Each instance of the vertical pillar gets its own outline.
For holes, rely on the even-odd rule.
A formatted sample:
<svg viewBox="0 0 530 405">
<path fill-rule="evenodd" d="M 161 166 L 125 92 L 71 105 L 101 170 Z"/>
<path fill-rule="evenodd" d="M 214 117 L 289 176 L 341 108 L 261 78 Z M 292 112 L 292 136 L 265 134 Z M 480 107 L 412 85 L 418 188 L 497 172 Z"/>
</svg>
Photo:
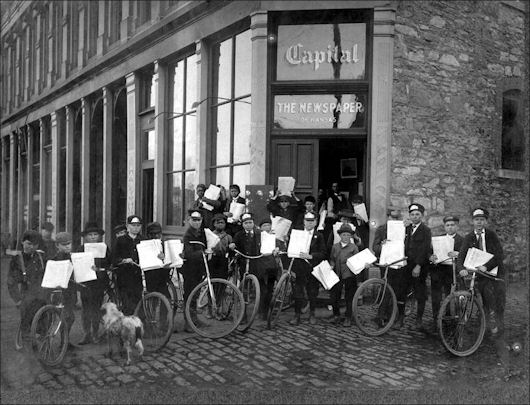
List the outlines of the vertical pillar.
<svg viewBox="0 0 530 405">
<path fill-rule="evenodd" d="M 6 75 L 7 73 L 6 82 L 7 100 L 6 107 L 9 114 L 13 109 L 13 95 L 12 91 L 13 75 L 13 71 L 12 67 L 13 63 L 13 49 L 12 44 L 8 43 L 6 50 L 7 49 L 6 53 L 7 57 L 7 64 Z"/>
<path fill-rule="evenodd" d="M 55 36 L 56 38 L 55 29 L 54 19 L 55 9 L 56 6 L 54 2 L 49 2 L 48 23 L 48 31 L 47 35 L 48 45 L 48 60 L 46 61 L 47 65 L 47 76 L 46 83 L 48 87 L 52 87 L 54 82 L 54 61 L 56 48 L 55 46 Z"/>
<path fill-rule="evenodd" d="M 370 161 L 369 184 L 369 197 L 370 219 L 378 225 L 384 222 L 386 217 L 386 211 L 390 198 L 391 143 L 392 84 L 393 80 L 393 58 L 395 9 L 390 7 L 375 7 L 374 13 L 373 57 L 372 87 L 372 131 L 369 144 Z M 370 246 L 372 245 L 375 227 L 371 227 L 370 238 Z"/>
<path fill-rule="evenodd" d="M 20 105 L 21 96 L 20 98 L 21 68 L 21 41 L 20 36 L 15 33 L 15 62 L 15 85 L 14 106 L 17 107 Z"/>
<path fill-rule="evenodd" d="M 34 62 L 34 94 L 37 95 L 40 93 L 41 85 L 41 76 L 42 68 L 41 64 L 43 48 L 42 41 L 42 14 L 37 9 L 32 12 L 36 20 L 35 31 L 35 40 L 34 47 L 35 45 Z"/>
<path fill-rule="evenodd" d="M 196 184 L 205 183 L 206 181 L 208 166 L 207 152 L 208 136 L 208 125 L 207 121 L 208 113 L 207 109 L 209 103 L 200 103 L 197 109 L 197 118 L 196 123 L 197 127 L 198 141 L 196 147 L 196 154 L 197 158 L 195 167 L 197 175 L 196 180 Z M 210 62 L 208 45 L 206 41 L 196 41 L 197 69 L 197 101 L 207 99 L 208 95 L 208 73 Z"/>
<path fill-rule="evenodd" d="M 16 236 L 17 218 L 15 214 L 17 211 L 17 198 L 16 189 L 17 185 L 15 181 L 16 177 L 15 175 L 16 169 L 16 133 L 12 132 L 9 136 L 10 148 L 10 168 L 9 191 L 9 224 L 9 232 L 10 230 L 12 241 Z"/>
<path fill-rule="evenodd" d="M 103 93 L 103 180 L 103 211 L 102 226 L 106 234 L 109 241 L 112 230 L 112 220 L 111 216 L 112 212 L 112 176 L 113 166 L 112 161 L 113 157 L 112 150 L 112 131 L 114 118 L 113 109 L 113 94 L 108 87 L 103 87 L 102 91 Z"/>
<path fill-rule="evenodd" d="M 46 167 L 45 148 L 44 150 L 45 142 L 45 134 L 44 119 L 39 119 L 40 145 L 39 151 L 40 153 L 40 168 L 39 191 L 40 196 L 39 205 L 39 222 L 41 223 L 46 220 L 46 213 L 47 209 L 46 204 L 46 194 L 50 192 L 50 190 L 46 190 Z"/>
<path fill-rule="evenodd" d="M 106 9 L 108 3 L 104 1 L 98 1 L 98 27 L 97 50 L 97 55 L 102 56 L 106 52 L 107 46 L 107 40 L 108 36 L 107 29 L 107 23 L 106 19 L 111 18 L 109 13 Z"/>
<path fill-rule="evenodd" d="M 122 44 L 127 42 L 131 33 L 132 21 L 133 16 L 131 15 L 130 4 L 130 0 L 122 0 L 122 19 L 120 27 L 120 41 Z"/>
<path fill-rule="evenodd" d="M 66 153 L 66 163 L 65 184 L 66 188 L 65 193 L 65 227 L 66 231 L 72 233 L 73 231 L 73 165 L 74 167 L 73 158 L 74 132 L 74 120 L 72 108 L 68 104 L 65 108 Z"/>
<path fill-rule="evenodd" d="M 161 13 L 161 1 L 152 1 L 150 2 L 151 12 L 151 21 L 158 21 L 162 18 Z"/>
<path fill-rule="evenodd" d="M 34 133 L 33 128 L 29 125 L 26 126 L 28 143 L 27 144 L 27 182 L 26 203 L 28 207 L 27 213 L 28 217 L 27 228 L 32 229 L 33 225 L 32 221 L 34 213 L 33 202 L 33 196 L 34 192 L 33 187 L 33 178 L 34 174 L 33 171 L 34 151 L 33 153 L 35 139 L 34 138 Z"/>
<path fill-rule="evenodd" d="M 164 171 L 165 149 L 166 145 L 165 138 L 167 131 L 167 116 L 161 111 L 167 111 L 166 104 L 168 84 L 168 69 L 166 65 L 161 65 L 159 61 L 154 61 L 154 70 L 155 92 L 156 96 L 155 105 L 155 122 L 156 152 L 154 166 L 154 183 L 155 187 L 154 194 L 154 208 L 153 217 L 155 221 L 165 224 L 165 212 L 164 208 L 165 194 L 165 175 Z"/>
<path fill-rule="evenodd" d="M 81 165 L 80 163 L 81 171 L 81 221 L 82 227 L 88 221 L 89 211 L 90 174 L 90 128 L 91 124 L 90 119 L 90 106 L 88 100 L 82 97 L 81 102 L 82 123 L 81 144 Z"/>
<path fill-rule="evenodd" d="M 139 80 L 136 74 L 133 72 L 126 75 L 127 107 L 127 215 L 131 215 L 135 213 L 140 204 L 140 192 L 139 150 L 140 148 L 138 132 L 139 128 L 138 122 L 139 84 Z"/>
<path fill-rule="evenodd" d="M 18 203 L 17 216 L 17 242 L 19 241 L 21 236 L 24 231 L 24 205 L 26 201 L 22 198 L 24 192 L 23 185 L 23 181 L 24 177 L 23 175 L 24 169 L 22 163 L 22 148 L 20 147 L 23 141 L 23 132 L 20 128 L 17 135 L 18 141 L 18 150 L 17 163 L 18 167 L 17 186 L 17 199 Z"/>
<path fill-rule="evenodd" d="M 62 23 L 61 25 L 62 29 L 62 51 L 61 64 L 60 69 L 62 78 L 66 79 L 68 73 L 69 65 L 69 51 L 71 38 L 71 34 L 70 29 L 77 29 L 77 27 L 70 27 L 70 4 L 69 0 L 63 0 L 63 4 Z"/>
<path fill-rule="evenodd" d="M 266 116 L 267 106 L 266 102 L 267 90 L 267 63 L 263 62 L 267 60 L 267 11 L 256 11 L 251 14 L 252 65 L 251 84 L 251 93 L 252 97 L 251 112 L 250 157 L 250 184 L 266 184 L 266 150 L 267 146 L 266 127 Z"/>
<path fill-rule="evenodd" d="M 1 138 L 1 151 L 0 155 L 2 168 L 1 185 L 0 185 L 2 192 L 0 196 L 0 208 L 1 212 L 0 221 L 0 227 L 3 233 L 9 229 L 9 226 L 6 220 L 9 213 L 8 194 L 9 196 L 8 185 L 8 178 L 12 177 L 10 172 L 5 158 L 7 149 L 10 147 L 9 142 L 9 136 L 5 136 Z"/>
<path fill-rule="evenodd" d="M 78 69 L 82 69 L 84 66 L 85 57 L 86 39 L 86 25 L 85 23 L 86 19 L 87 7 L 86 2 L 80 2 L 78 6 L 79 8 L 79 16 L 78 20 L 79 28 L 78 26 L 79 31 L 78 36 L 78 50 L 77 59 L 78 57 L 77 65 Z"/>
<path fill-rule="evenodd" d="M 24 62 L 24 67 L 23 72 L 24 70 L 23 87 L 23 100 L 28 101 L 30 97 L 30 79 L 31 75 L 30 68 L 30 51 L 33 47 L 33 43 L 31 43 L 31 25 L 24 21 L 23 27 L 25 39 L 24 44 L 24 58 L 23 56 Z"/>
<path fill-rule="evenodd" d="M 51 221 L 57 229 L 57 233 L 64 230 L 58 228 L 58 217 L 59 195 L 60 175 L 61 177 L 60 168 L 60 147 L 59 142 L 58 119 L 57 112 L 55 111 L 50 114 L 51 146 L 51 172 L 52 176 L 51 183 L 51 207 L 52 205 Z"/>
</svg>

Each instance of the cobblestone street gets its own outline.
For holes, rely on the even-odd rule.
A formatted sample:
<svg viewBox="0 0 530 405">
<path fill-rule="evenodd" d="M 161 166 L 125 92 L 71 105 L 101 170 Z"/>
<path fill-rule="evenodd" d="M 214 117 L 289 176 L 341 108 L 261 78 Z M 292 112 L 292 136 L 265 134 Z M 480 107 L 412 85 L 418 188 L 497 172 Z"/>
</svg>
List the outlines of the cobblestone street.
<svg viewBox="0 0 530 405">
<path fill-rule="evenodd" d="M 413 330 L 414 317 L 407 318 L 406 327 L 399 331 L 393 330 L 380 337 L 367 337 L 355 326 L 348 328 L 328 325 L 324 320 L 330 314 L 325 307 L 318 310 L 319 324 L 310 327 L 306 318 L 298 328 L 287 324 L 293 310 L 283 313 L 276 330 L 267 330 L 265 321 L 257 321 L 247 334 L 234 333 L 222 339 L 212 340 L 183 332 L 182 314 L 176 314 L 178 333 L 174 334 L 165 348 L 156 353 L 146 353 L 142 359 L 135 358 L 132 365 L 125 367 L 123 359 L 109 359 L 105 357 L 106 343 L 101 343 L 70 349 L 62 365 L 54 368 L 43 368 L 34 358 L 29 348 L 16 353 L 13 342 L 18 316 L 2 285 L 2 402 L 34 402 L 52 393 L 76 391 L 89 395 L 96 395 L 111 389 L 129 393 L 158 387 L 159 393 L 168 390 L 197 392 L 207 390 L 266 392 L 272 390 L 294 391 L 301 390 L 361 392 L 375 389 L 382 393 L 391 390 L 411 390 L 425 392 L 448 389 L 458 383 L 460 387 L 473 390 L 487 389 L 513 392 L 514 397 L 485 396 L 486 402 L 513 402 L 520 398 L 528 398 L 528 351 L 527 347 L 528 307 L 527 289 L 520 286 L 508 289 L 506 341 L 495 341 L 487 336 L 479 350 L 470 358 L 455 358 L 444 350 L 438 337 Z M 524 342 L 524 352 L 517 356 L 503 347 L 515 340 Z M 79 323 L 80 311 L 77 311 L 72 338 L 75 344 L 80 338 Z M 122 396 L 115 401 L 135 402 L 133 397 Z M 165 402 L 162 396 L 146 398 L 154 402 Z M 430 310 L 426 318 L 430 321 Z M 388 402 L 394 401 L 390 395 Z"/>
</svg>

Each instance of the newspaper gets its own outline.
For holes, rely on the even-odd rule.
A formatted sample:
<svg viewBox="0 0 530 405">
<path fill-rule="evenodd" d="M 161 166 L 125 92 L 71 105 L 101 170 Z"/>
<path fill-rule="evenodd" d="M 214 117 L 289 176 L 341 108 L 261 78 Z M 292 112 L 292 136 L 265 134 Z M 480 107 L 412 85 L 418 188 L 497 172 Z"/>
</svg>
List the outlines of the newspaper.
<svg viewBox="0 0 530 405">
<path fill-rule="evenodd" d="M 309 235 L 311 234 L 303 230 L 292 230 L 290 237 L 289 242 L 287 253 L 289 258 L 299 258 L 301 253 L 309 253 L 310 244 Z"/>
<path fill-rule="evenodd" d="M 162 241 L 159 239 L 151 239 L 147 240 L 142 240 L 136 247 L 138 254 L 140 267 L 145 271 L 162 268 L 165 265 L 163 261 L 158 258 L 158 256 L 162 251 Z"/>
<path fill-rule="evenodd" d="M 314 267 L 312 273 L 314 277 L 318 279 L 324 288 L 324 289 L 329 290 L 336 284 L 339 282 L 339 278 L 335 272 L 332 269 L 328 261 L 324 260 L 318 265 Z"/>
<path fill-rule="evenodd" d="M 392 220 L 388 220 L 390 221 L 387 221 L 387 235 L 386 239 L 388 240 L 395 241 L 404 241 L 405 239 L 405 227 L 403 221 Z"/>
<path fill-rule="evenodd" d="M 320 230 L 324 230 L 325 220 L 325 219 L 327 215 L 327 210 L 322 210 L 320 213 L 319 225 L 318 226 L 317 230 L 322 231 Z"/>
<path fill-rule="evenodd" d="M 289 197 L 294 189 L 295 183 L 295 179 L 292 177 L 278 177 L 278 195 L 289 195 Z"/>
<path fill-rule="evenodd" d="M 470 248 L 467 252 L 466 257 L 463 264 L 464 268 L 475 269 L 480 266 L 484 265 L 490 260 L 494 257 L 491 253 L 475 248 Z M 497 277 L 498 267 L 496 267 L 491 270 L 487 273 Z"/>
<path fill-rule="evenodd" d="M 382 246 L 379 262 L 382 265 L 391 263 L 404 257 L 404 242 L 400 240 L 387 240 Z M 406 263 L 406 259 L 391 266 L 391 268 L 397 268 L 405 266 L 407 262 Z"/>
<path fill-rule="evenodd" d="M 220 238 L 212 231 L 208 228 L 204 228 L 207 244 L 207 249 L 211 250 L 212 249 L 220 242 Z"/>
<path fill-rule="evenodd" d="M 101 242 L 97 243 L 84 243 L 84 251 L 88 253 L 88 251 L 92 253 L 94 258 L 105 258 L 106 256 L 107 250 L 107 246 L 104 242 Z"/>
<path fill-rule="evenodd" d="M 175 267 L 181 267 L 183 264 L 183 260 L 180 255 L 183 251 L 183 245 L 180 239 L 172 239 L 164 241 L 164 247 L 165 259 L 164 264 L 169 265 Z"/>
<path fill-rule="evenodd" d="M 280 216 L 272 217 L 271 224 L 271 229 L 274 233 L 276 238 L 284 242 L 286 237 L 290 229 L 292 222 L 288 219 Z"/>
<path fill-rule="evenodd" d="M 221 188 L 212 184 L 211 183 L 206 191 L 205 189 L 204 197 L 211 200 L 217 200 L 219 197 Z"/>
<path fill-rule="evenodd" d="M 246 207 L 245 204 L 239 203 L 235 202 L 237 201 L 233 201 L 230 203 L 230 207 L 229 212 L 233 214 L 234 215 L 226 220 L 230 223 L 238 222 L 241 216 L 244 212 Z"/>
<path fill-rule="evenodd" d="M 53 260 L 48 260 L 46 264 L 45 272 L 41 283 L 41 287 L 46 288 L 68 288 L 68 283 L 73 271 L 72 261 L 68 260 L 55 261 Z"/>
<path fill-rule="evenodd" d="M 95 266 L 94 257 L 92 252 L 81 252 L 77 253 L 71 253 L 71 260 L 73 265 L 73 269 L 74 279 L 77 283 L 81 283 L 89 281 L 96 280 L 97 278 L 95 270 L 92 268 Z"/>
<path fill-rule="evenodd" d="M 354 212 L 360 216 L 363 220 L 364 222 L 368 222 L 368 216 L 366 208 L 366 205 L 363 203 L 355 205 L 354 206 Z"/>
<path fill-rule="evenodd" d="M 261 231 L 261 240 L 260 253 L 263 254 L 272 254 L 274 250 L 276 247 L 276 237 L 274 234 L 263 231 L 262 233 Z"/>
<path fill-rule="evenodd" d="M 377 260 L 376 256 L 367 248 L 349 258 L 348 257 L 346 264 L 350 271 L 356 275 L 360 274 L 364 269 L 367 262 L 371 264 L 376 262 Z"/>
<path fill-rule="evenodd" d="M 448 235 L 444 235 L 442 236 L 436 236 L 432 237 L 432 241 L 433 253 L 437 259 L 435 264 L 443 262 L 449 259 L 448 253 L 454 250 L 454 238 Z M 447 263 L 450 264 L 449 260 Z"/>
</svg>

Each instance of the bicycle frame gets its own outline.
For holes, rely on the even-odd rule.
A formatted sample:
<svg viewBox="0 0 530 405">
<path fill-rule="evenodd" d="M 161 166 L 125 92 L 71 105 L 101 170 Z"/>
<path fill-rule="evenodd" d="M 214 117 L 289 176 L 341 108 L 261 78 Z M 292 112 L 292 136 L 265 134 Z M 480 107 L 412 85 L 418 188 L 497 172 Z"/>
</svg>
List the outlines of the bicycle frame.
<svg viewBox="0 0 530 405">
<path fill-rule="evenodd" d="M 214 291 L 211 283 L 211 279 L 209 270 L 208 261 L 204 252 L 204 248 L 206 247 L 202 242 L 198 241 L 191 241 L 188 243 L 192 244 L 196 244 L 202 246 L 203 248 L 201 251 L 205 267 L 206 274 L 209 293 L 210 293 L 210 297 L 212 301 L 212 311 L 215 313 L 217 310 L 217 304 Z"/>
<path fill-rule="evenodd" d="M 393 265 L 401 262 L 407 259 L 406 255 L 405 257 L 402 258 L 393 262 L 386 264 L 375 263 L 375 266 L 382 268 L 383 267 L 385 268 L 383 277 L 381 278 L 383 279 L 385 284 L 384 283 L 383 293 L 382 293 L 380 298 L 378 297 L 375 303 L 379 306 L 383 303 L 384 298 L 386 289 L 388 284 L 388 274 L 389 268 Z"/>
</svg>

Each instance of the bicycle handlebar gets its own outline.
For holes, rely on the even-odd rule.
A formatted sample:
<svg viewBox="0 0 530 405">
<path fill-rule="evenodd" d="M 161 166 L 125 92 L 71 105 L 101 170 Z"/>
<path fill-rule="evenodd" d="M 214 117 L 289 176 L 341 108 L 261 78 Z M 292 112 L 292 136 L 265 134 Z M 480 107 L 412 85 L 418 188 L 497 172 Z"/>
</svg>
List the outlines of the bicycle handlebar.
<svg viewBox="0 0 530 405">
<path fill-rule="evenodd" d="M 497 281 L 503 281 L 504 283 L 504 280 L 497 277 L 486 272 L 476 269 L 468 268 L 466 268 L 464 269 L 471 273 L 475 273 L 481 276 Z"/>
<path fill-rule="evenodd" d="M 247 259 L 257 259 L 263 257 L 263 254 L 261 254 L 257 256 L 251 256 L 243 254 L 243 253 L 236 249 L 233 249 L 236 254 L 241 256 Z"/>
<path fill-rule="evenodd" d="M 407 259 L 407 258 L 405 255 L 404 257 L 400 259 L 393 262 L 387 264 L 375 263 L 374 262 L 375 266 L 380 267 L 388 267 L 400 262 L 401 262 Z"/>
<path fill-rule="evenodd" d="M 199 241 L 189 241 L 190 244 L 195 244 L 200 245 L 205 248 L 206 248 L 206 245 L 203 243 Z"/>
</svg>

